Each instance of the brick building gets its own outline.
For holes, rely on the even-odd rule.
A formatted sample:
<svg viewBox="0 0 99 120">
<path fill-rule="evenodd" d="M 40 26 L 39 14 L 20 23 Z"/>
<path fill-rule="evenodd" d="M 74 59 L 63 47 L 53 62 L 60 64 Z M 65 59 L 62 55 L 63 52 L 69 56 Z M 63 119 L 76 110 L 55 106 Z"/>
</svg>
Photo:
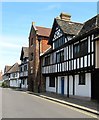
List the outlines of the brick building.
<svg viewBox="0 0 99 120">
<path fill-rule="evenodd" d="M 40 68 L 40 61 L 39 59 L 41 54 L 43 54 L 45 50 L 46 51 L 50 46 L 51 45 L 47 45 L 49 36 L 50 34 L 51 29 L 49 28 L 48 28 L 37 26 L 36 27 L 33 21 L 32 24 L 29 36 L 29 56 L 28 71 L 28 89 L 29 91 L 33 91 L 38 92 L 38 89 L 40 85 L 40 70 L 39 72 Z"/>
</svg>

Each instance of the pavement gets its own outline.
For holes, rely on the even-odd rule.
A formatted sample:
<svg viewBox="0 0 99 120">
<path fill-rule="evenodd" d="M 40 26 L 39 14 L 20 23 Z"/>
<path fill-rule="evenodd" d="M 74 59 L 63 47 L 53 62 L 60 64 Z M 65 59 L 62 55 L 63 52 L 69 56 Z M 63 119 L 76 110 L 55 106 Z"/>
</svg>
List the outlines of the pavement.
<svg viewBox="0 0 99 120">
<path fill-rule="evenodd" d="M 45 92 L 47 93 L 36 93 L 28 91 L 27 92 L 27 93 L 32 94 L 33 94 L 42 98 L 43 98 L 57 102 L 63 104 L 77 108 L 91 113 L 96 114 L 99 118 L 99 104 L 96 100 L 92 100 L 85 97 L 72 97 L 74 96 L 67 98 L 66 96 L 57 94 L 55 93 Z"/>
</svg>

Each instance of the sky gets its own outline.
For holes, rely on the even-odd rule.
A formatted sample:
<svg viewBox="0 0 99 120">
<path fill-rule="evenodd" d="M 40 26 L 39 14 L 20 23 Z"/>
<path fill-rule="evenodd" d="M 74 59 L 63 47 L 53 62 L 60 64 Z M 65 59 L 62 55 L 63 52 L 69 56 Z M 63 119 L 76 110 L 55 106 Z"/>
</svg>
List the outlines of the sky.
<svg viewBox="0 0 99 120">
<path fill-rule="evenodd" d="M 61 12 L 63 12 L 67 13 L 71 15 L 71 20 L 76 22 L 80 22 L 82 23 L 93 17 L 97 14 L 97 2 L 0 2 L 0 27 L 1 25 L 0 30 L 0 70 L 4 70 L 5 65 L 12 65 L 20 60 L 21 50 L 22 46 L 28 46 L 28 40 L 29 34 L 31 27 L 32 22 L 35 22 L 35 25 L 38 26 L 48 27 L 51 28 L 53 23 L 54 18 L 60 15 Z"/>
</svg>

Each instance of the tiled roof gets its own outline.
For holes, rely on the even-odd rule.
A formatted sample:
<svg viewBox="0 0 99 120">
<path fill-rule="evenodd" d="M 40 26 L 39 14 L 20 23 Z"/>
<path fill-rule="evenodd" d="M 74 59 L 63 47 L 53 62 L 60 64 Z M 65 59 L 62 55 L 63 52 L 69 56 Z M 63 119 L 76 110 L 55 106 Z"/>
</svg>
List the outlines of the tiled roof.
<svg viewBox="0 0 99 120">
<path fill-rule="evenodd" d="M 64 33 L 73 35 L 77 35 L 83 26 L 83 24 L 69 21 L 61 20 L 63 19 L 56 18 L 56 21 L 63 31 Z"/>
<path fill-rule="evenodd" d="M 38 35 L 41 36 L 49 37 L 51 30 L 50 28 L 40 27 L 41 26 L 36 26 L 37 32 Z"/>
<path fill-rule="evenodd" d="M 41 57 L 51 52 L 52 50 L 52 48 L 50 46 L 44 53 L 39 56 Z"/>
<path fill-rule="evenodd" d="M 80 32 L 79 31 L 79 35 L 85 34 L 86 33 L 90 31 L 96 29 L 94 28 L 99 28 L 99 14 L 94 17 L 85 22 Z"/>
<path fill-rule="evenodd" d="M 19 71 L 19 65 L 20 64 L 16 63 L 9 69 L 8 73 L 11 73 Z"/>
<path fill-rule="evenodd" d="M 7 73 L 8 71 L 11 67 L 11 66 L 6 65 L 4 71 L 4 73 Z"/>
<path fill-rule="evenodd" d="M 28 57 L 29 56 L 28 53 L 28 47 L 21 47 L 23 48 L 24 56 L 24 57 Z"/>
<path fill-rule="evenodd" d="M 22 47 L 20 59 L 21 61 L 23 56 L 25 57 L 29 57 L 28 51 L 28 47 Z"/>
</svg>

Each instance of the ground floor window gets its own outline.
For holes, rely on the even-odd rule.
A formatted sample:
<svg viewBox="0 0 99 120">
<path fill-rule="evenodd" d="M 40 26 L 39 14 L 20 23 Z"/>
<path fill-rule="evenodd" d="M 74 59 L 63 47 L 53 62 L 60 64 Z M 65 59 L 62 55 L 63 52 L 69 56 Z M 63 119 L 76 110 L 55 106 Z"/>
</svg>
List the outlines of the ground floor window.
<svg viewBox="0 0 99 120">
<path fill-rule="evenodd" d="M 79 73 L 79 85 L 85 85 L 86 84 L 85 81 L 86 83 L 85 78 L 85 73 L 81 73 L 80 75 Z"/>
<path fill-rule="evenodd" d="M 55 87 L 55 77 L 51 76 L 49 80 L 49 87 Z"/>
</svg>

